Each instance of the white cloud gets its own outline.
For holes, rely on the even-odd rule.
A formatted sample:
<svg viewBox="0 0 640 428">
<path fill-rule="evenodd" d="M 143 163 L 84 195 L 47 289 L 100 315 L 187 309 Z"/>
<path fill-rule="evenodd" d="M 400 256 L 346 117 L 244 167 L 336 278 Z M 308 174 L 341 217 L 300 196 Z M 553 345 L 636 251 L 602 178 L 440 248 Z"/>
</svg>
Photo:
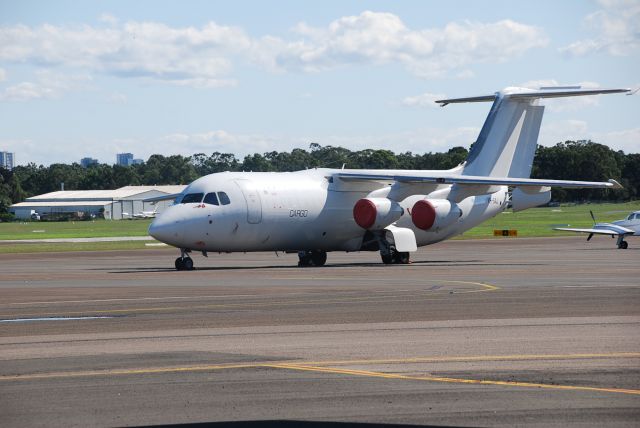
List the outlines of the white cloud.
<svg viewBox="0 0 640 428">
<path fill-rule="evenodd" d="M 233 134 L 223 130 L 214 130 L 200 133 L 176 133 L 164 136 L 154 146 L 154 150 L 163 150 L 168 153 L 211 153 L 215 151 L 233 153 L 239 156 L 255 153 L 261 153 L 276 150 L 287 150 L 296 147 L 306 146 L 302 140 L 287 136 L 251 134 Z"/>
<path fill-rule="evenodd" d="M 0 68 L 0 82 L 5 81 L 7 77 L 6 71 L 4 69 Z"/>
<path fill-rule="evenodd" d="M 463 146 L 468 147 L 476 138 L 480 129 L 475 127 L 460 127 L 451 129 L 429 128 L 395 133 L 353 136 L 339 135 L 314 135 L 303 137 L 284 135 L 235 134 L 222 130 L 218 130 L 199 133 L 177 133 L 161 137 L 158 142 L 153 144 L 153 152 L 191 154 L 202 152 L 207 154 L 216 151 L 233 153 L 241 158 L 247 154 L 262 153 L 273 151 L 287 151 L 297 148 L 307 148 L 312 141 L 324 146 L 329 145 L 347 147 L 352 150 L 373 149 L 385 149 L 397 152 L 411 151 L 416 153 L 445 151 L 454 146 Z"/>
<path fill-rule="evenodd" d="M 87 25 L 72 27 L 45 25 L 38 27 L 30 27 L 23 25 L 0 27 L 0 61 L 11 62 L 30 62 L 35 65 L 62 66 L 98 71 L 122 77 L 140 77 L 179 84 L 201 87 L 224 86 L 234 83 L 226 77 L 232 67 L 229 56 L 235 51 L 248 49 L 251 41 L 242 29 L 218 25 L 212 21 L 200 28 L 173 28 L 160 23 L 146 22 L 129 22 L 119 25 L 115 19 L 103 18 L 109 22 L 109 27 L 94 27 Z"/>
<path fill-rule="evenodd" d="M 604 132 L 593 132 L 592 137 L 593 141 L 604 144 L 617 150 L 622 150 L 628 153 L 640 153 L 640 128 L 629 129 Z"/>
<path fill-rule="evenodd" d="M 119 104 L 125 104 L 128 102 L 128 98 L 125 94 L 119 93 L 113 93 L 108 96 L 108 101 L 112 103 Z"/>
<path fill-rule="evenodd" d="M 111 14 L 107 13 L 100 14 L 99 21 L 108 24 L 112 26 L 116 26 L 119 22 L 120 21 L 116 17 Z"/>
<path fill-rule="evenodd" d="M 640 0 L 600 0 L 601 9 L 585 17 L 584 24 L 592 33 L 594 37 L 576 41 L 560 49 L 560 51 L 570 56 L 583 56 L 588 54 L 600 52 L 615 56 L 624 56 L 637 54 L 640 49 Z"/>
<path fill-rule="evenodd" d="M 590 130 L 587 122 L 580 120 L 562 120 L 549 123 L 542 127 L 540 133 L 539 143 L 545 146 L 552 146 L 560 142 L 571 140 L 591 140 L 600 144 L 606 145 L 615 150 L 622 150 L 628 153 L 640 153 L 640 128 L 636 128 L 608 131 L 594 131 Z"/>
<path fill-rule="evenodd" d="M 402 100 L 402 104 L 406 106 L 413 107 L 423 107 L 430 108 L 439 107 L 439 105 L 434 101 L 448 98 L 443 94 L 424 93 L 419 95 L 406 97 Z"/>
<path fill-rule="evenodd" d="M 36 78 L 34 82 L 25 81 L 8 87 L 0 92 L 0 100 L 15 101 L 25 101 L 37 99 L 51 99 L 60 97 L 63 93 L 74 90 L 87 89 L 92 77 L 85 75 L 65 75 L 47 70 L 41 70 L 36 73 Z"/>
<path fill-rule="evenodd" d="M 262 41 L 262 54 L 258 59 L 273 69 L 287 70 L 318 71 L 354 64 L 378 65 L 400 63 L 413 73 L 423 77 L 443 77 L 447 71 L 459 69 L 462 78 L 472 75 L 472 71 L 465 69 L 468 65 L 485 62 L 503 62 L 520 55 L 532 48 L 542 47 L 548 45 L 548 39 L 542 29 L 505 19 L 494 23 L 483 23 L 468 21 L 448 23 L 444 28 L 410 29 L 395 14 L 366 11 L 359 15 L 342 17 L 332 22 L 325 28 L 312 27 L 302 22 L 293 29 L 299 39 L 289 41 L 273 38 Z"/>
<path fill-rule="evenodd" d="M 472 76 L 471 65 L 484 62 L 504 62 L 533 48 L 545 46 L 548 40 L 542 29 L 509 20 L 487 23 L 468 21 L 448 23 L 444 28 L 409 29 L 395 14 L 365 11 L 359 15 L 341 17 L 325 27 L 312 27 L 303 23 L 296 25 L 290 38 L 281 38 L 268 35 L 252 39 L 242 28 L 220 25 L 212 21 L 201 27 L 173 27 L 157 22 L 119 22 L 117 18 L 108 14 L 101 15 L 99 25 L 58 26 L 47 24 L 36 27 L 17 25 L 0 27 L 0 60 L 9 63 L 30 63 L 37 66 L 74 68 L 122 77 L 150 79 L 154 81 L 204 88 L 236 85 L 236 80 L 230 76 L 235 60 L 257 64 L 271 71 L 295 71 L 312 72 L 359 64 L 371 66 L 399 63 L 414 74 L 425 77 L 441 77 L 452 71 L 462 79 Z"/>
</svg>

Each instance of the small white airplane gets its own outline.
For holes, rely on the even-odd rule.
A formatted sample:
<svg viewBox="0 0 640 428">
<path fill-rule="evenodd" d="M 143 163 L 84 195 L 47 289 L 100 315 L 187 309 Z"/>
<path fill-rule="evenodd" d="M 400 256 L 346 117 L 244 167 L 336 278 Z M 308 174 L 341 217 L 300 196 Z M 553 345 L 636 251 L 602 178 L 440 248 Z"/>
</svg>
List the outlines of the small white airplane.
<svg viewBox="0 0 640 428">
<path fill-rule="evenodd" d="M 130 213 L 126 212 L 122 212 L 122 216 L 125 217 L 129 217 L 130 221 L 132 219 L 138 219 L 155 218 L 157 214 L 157 207 L 152 211 L 143 211 L 136 213 L 132 215 Z"/>
<path fill-rule="evenodd" d="M 176 270 L 192 270 L 194 264 L 188 253 L 196 251 L 206 256 L 208 252 L 282 251 L 299 253 L 299 266 L 323 266 L 330 251 L 380 251 L 383 263 L 409 263 L 409 257 L 418 247 L 435 243 L 462 233 L 503 211 L 510 201 L 515 211 L 545 204 L 550 200 L 552 186 L 572 188 L 621 188 L 617 181 L 591 182 L 534 179 L 530 177 L 544 107 L 538 99 L 616 93 L 631 93 L 629 89 L 581 89 L 576 86 L 534 89 L 511 87 L 487 96 L 439 100 L 440 105 L 471 102 L 493 102 L 492 106 L 479 135 L 464 163 L 450 170 L 355 170 L 318 168 L 294 172 L 227 172 L 211 174 L 195 180 L 180 194 L 146 199 L 150 202 L 175 197 L 175 202 L 152 222 L 148 233 L 158 240 L 181 249 L 181 255 L 175 261 Z"/>
<path fill-rule="evenodd" d="M 150 218 L 155 218 L 157 214 L 157 207 L 155 207 L 153 211 L 142 211 L 137 213 L 132 216 L 135 218 L 139 218 L 143 219 Z"/>
<path fill-rule="evenodd" d="M 554 230 L 567 231 L 582 233 L 588 233 L 587 241 L 590 241 L 595 234 L 610 235 L 612 238 L 617 237 L 617 247 L 620 249 L 628 249 L 628 243 L 623 239 L 627 236 L 640 236 L 640 211 L 631 212 L 626 219 L 615 221 L 611 223 L 597 223 L 593 214 L 594 213 L 590 211 L 594 224 L 593 228 L 588 229 L 574 228 L 554 228 Z"/>
</svg>

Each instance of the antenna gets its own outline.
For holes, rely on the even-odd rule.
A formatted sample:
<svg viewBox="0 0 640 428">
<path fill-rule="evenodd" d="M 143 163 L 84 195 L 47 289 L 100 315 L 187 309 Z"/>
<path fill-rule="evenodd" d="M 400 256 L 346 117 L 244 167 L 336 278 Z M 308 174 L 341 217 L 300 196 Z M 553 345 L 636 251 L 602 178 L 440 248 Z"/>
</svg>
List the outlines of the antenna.
<svg viewBox="0 0 640 428">
<path fill-rule="evenodd" d="M 594 224 L 594 225 L 596 224 L 596 220 L 594 215 L 591 209 L 590 211 L 589 211 Z"/>
</svg>

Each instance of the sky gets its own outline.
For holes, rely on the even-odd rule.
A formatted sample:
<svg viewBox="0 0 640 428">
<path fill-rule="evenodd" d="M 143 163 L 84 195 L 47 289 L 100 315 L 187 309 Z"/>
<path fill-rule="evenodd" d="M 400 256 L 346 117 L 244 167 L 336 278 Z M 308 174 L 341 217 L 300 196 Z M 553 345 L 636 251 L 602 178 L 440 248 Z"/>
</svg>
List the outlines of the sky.
<svg viewBox="0 0 640 428">
<path fill-rule="evenodd" d="M 418 153 L 445 151 L 454 146 L 468 146 L 475 140 L 490 107 L 487 103 L 462 104 L 439 108 L 434 99 L 491 94 L 508 86 L 580 85 L 584 87 L 640 88 L 640 0 L 556 1 L 352 1 L 348 0 L 302 1 L 18 1 L 0 0 L 0 150 L 14 152 L 17 164 L 73 163 L 87 156 L 105 163 L 115 163 L 117 152 L 130 152 L 145 160 L 152 154 L 235 153 L 240 159 L 248 154 L 306 148 L 312 143 L 345 147 L 352 150 L 377 149 Z M 608 95 L 547 101 L 539 142 L 548 146 L 567 140 L 589 139 L 629 153 L 640 152 L 640 93 L 634 96 Z"/>
</svg>

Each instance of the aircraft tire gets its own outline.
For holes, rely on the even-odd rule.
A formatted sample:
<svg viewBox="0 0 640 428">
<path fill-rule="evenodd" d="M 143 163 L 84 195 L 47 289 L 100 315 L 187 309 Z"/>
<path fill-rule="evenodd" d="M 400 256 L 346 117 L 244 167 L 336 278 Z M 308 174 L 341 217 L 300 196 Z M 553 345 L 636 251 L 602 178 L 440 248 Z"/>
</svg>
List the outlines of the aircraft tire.
<svg viewBox="0 0 640 428">
<path fill-rule="evenodd" d="M 298 267 L 307 267 L 312 265 L 312 256 L 310 252 L 306 251 L 301 251 L 297 254 L 299 258 Z"/>
<path fill-rule="evenodd" d="M 392 264 L 394 261 L 394 255 L 392 254 L 381 254 L 381 258 L 383 263 L 386 264 Z"/>
<path fill-rule="evenodd" d="M 180 257 L 178 257 L 175 261 L 175 269 L 179 271 L 184 270 L 184 266 L 183 259 Z"/>
<path fill-rule="evenodd" d="M 182 265 L 183 263 L 183 269 L 188 271 L 193 270 L 194 266 L 193 261 L 190 257 L 185 257 L 183 260 Z"/>
<path fill-rule="evenodd" d="M 325 265 L 327 258 L 327 253 L 324 251 L 313 251 L 310 256 L 312 264 L 315 266 L 320 267 Z"/>
<path fill-rule="evenodd" d="M 410 253 L 408 252 L 396 252 L 394 255 L 394 262 L 397 264 L 409 264 L 410 258 Z"/>
<path fill-rule="evenodd" d="M 619 248 L 622 249 L 627 249 L 628 247 L 628 242 L 626 241 L 622 241 L 620 244 Z"/>
</svg>

